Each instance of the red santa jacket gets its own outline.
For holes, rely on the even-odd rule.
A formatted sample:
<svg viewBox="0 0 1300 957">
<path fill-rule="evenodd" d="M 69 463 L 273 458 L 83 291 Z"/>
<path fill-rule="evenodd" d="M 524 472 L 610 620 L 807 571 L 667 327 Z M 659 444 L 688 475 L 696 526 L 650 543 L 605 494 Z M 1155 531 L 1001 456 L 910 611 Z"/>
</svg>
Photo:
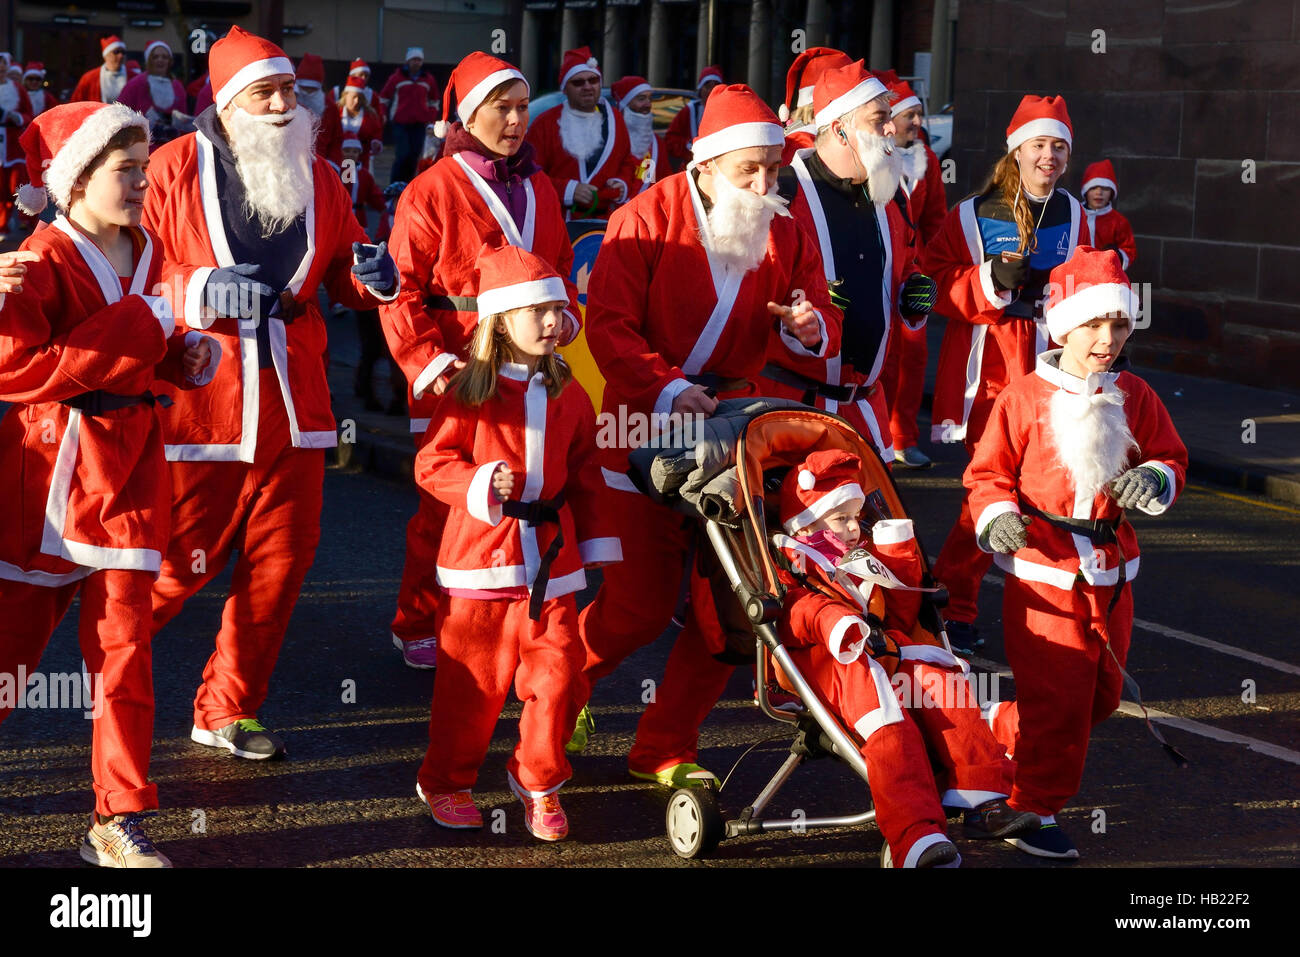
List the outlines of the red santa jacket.
<svg viewBox="0 0 1300 957">
<path fill-rule="evenodd" d="M 25 154 L 19 142 L 22 132 L 35 116 L 27 91 L 17 83 L 0 78 L 0 166 L 6 167 L 25 164 Z M 4 197 L 7 201 L 13 197 Z"/>
<path fill-rule="evenodd" d="M 923 148 L 926 159 L 926 166 L 923 176 L 915 182 L 904 178 L 902 187 L 908 198 L 909 217 L 917 232 L 921 247 L 929 243 L 938 233 L 948 212 L 940 162 L 937 156 L 925 141 L 919 138 L 916 143 Z"/>
<path fill-rule="evenodd" d="M 527 211 L 522 232 L 488 183 L 457 154 L 444 158 L 409 183 L 398 203 L 389 247 L 402 277 L 402 289 L 396 300 L 380 308 L 381 321 L 390 350 L 411 384 L 411 431 L 424 433 L 435 402 L 430 388 L 456 358 L 463 357 L 477 322 L 477 258 L 483 243 L 510 243 L 529 250 L 552 265 L 564 277 L 570 303 L 566 310 L 576 331 L 581 317 L 577 289 L 568 279 L 574 257 L 559 202 L 547 174 L 539 170 L 525 181 Z"/>
<path fill-rule="evenodd" d="M 390 76 L 379 94 L 381 108 L 388 120 L 398 124 L 433 123 L 437 118 L 436 110 L 439 103 L 439 87 L 437 81 L 431 73 L 424 69 L 414 80 L 404 66 L 396 69 Z"/>
<path fill-rule="evenodd" d="M 337 166 L 342 164 L 342 144 L 344 137 L 338 112 L 327 103 L 324 113 L 319 116 L 320 124 L 314 144 L 316 154 Z"/>
<path fill-rule="evenodd" d="M 186 380 L 179 360 L 188 336 L 171 336 L 174 324 L 167 302 L 151 295 L 160 276 L 162 246 L 143 230 L 136 230 L 139 257 L 133 277 L 124 282 L 94 243 L 60 215 L 52 226 L 38 230 L 22 244 L 42 258 L 29 266 L 22 293 L 8 295 L 0 341 L 0 400 L 15 403 L 0 420 L 0 492 L 8 506 L 0 529 L 0 578 L 53 587 L 81 578 L 97 569 L 114 568 L 157 572 L 170 530 L 171 489 L 157 407 L 142 403 L 91 416 L 62 402 L 96 389 L 119 395 L 141 395 L 151 388 L 157 375 L 186 389 L 209 380 L 220 359 L 219 349 L 198 381 Z"/>
<path fill-rule="evenodd" d="M 1033 371 L 1034 357 L 1052 345 L 1045 325 L 1003 316 L 1012 296 L 997 290 L 992 280 L 991 260 L 986 261 L 976 211 L 979 196 L 966 198 L 949 212 L 936 236 L 922 250 L 922 268 L 938 285 L 938 299 L 934 311 L 948 318 L 941 347 L 932 411 L 932 442 L 954 442 L 964 440 L 974 399 L 988 384 L 985 339 L 992 338 L 1004 366 L 1003 380 L 1014 379 Z M 1064 257 L 1068 258 L 1080 242 L 1081 204 L 1062 189 L 1057 190 L 1070 201 L 1071 221 Z"/>
<path fill-rule="evenodd" d="M 1091 394 L 1102 388 L 1118 388 L 1124 395 L 1123 411 L 1137 445 L 1129 454 L 1126 468 L 1144 465 L 1158 469 L 1166 478 L 1166 491 L 1141 510 L 1154 516 L 1164 512 L 1182 490 L 1188 460 L 1186 451 L 1161 400 L 1143 380 L 1129 372 L 1095 374 L 1083 380 L 1059 370 L 1059 349 L 1040 355 L 1034 373 L 1012 382 L 998 395 L 989 421 L 964 476 L 977 535 L 985 552 L 984 535 L 993 519 L 1005 512 L 1020 514 L 1022 501 L 1045 512 L 1082 519 L 1112 521 L 1123 514 L 1112 496 L 1103 489 L 1094 495 L 1081 494 L 1060 459 L 1051 433 L 1049 403 L 1057 390 Z M 1117 583 L 1118 552 L 1115 544 L 1097 546 L 1083 536 L 1072 534 L 1036 518 L 1027 528 L 1028 545 L 1012 555 L 996 554 L 994 561 L 1010 575 L 1071 590 L 1079 579 L 1097 587 Z M 1137 575 L 1139 561 L 1136 533 L 1127 521 L 1117 530 L 1129 581 Z"/>
<path fill-rule="evenodd" d="M 620 422 L 633 413 L 644 417 L 668 414 L 676 396 L 691 384 L 687 376 L 709 373 L 728 379 L 755 380 L 764 365 L 769 333 L 777 321 L 767 310 L 768 301 L 792 305 L 799 289 L 817 312 L 822 329 L 819 359 L 839 351 L 841 312 L 831 302 L 815 244 L 792 217 L 776 216 L 771 223 L 766 252 L 757 268 L 741 274 L 711 258 L 700 238 L 708 223 L 691 171 L 673 175 L 635 197 L 612 216 L 589 280 L 586 341 L 606 382 L 602 411 Z M 627 448 L 615 443 L 607 451 L 607 466 L 616 474 L 625 470 Z M 797 354 L 814 355 L 783 330 L 782 341 Z"/>
<path fill-rule="evenodd" d="M 1122 267 L 1126 272 L 1130 270 L 1136 259 L 1136 244 L 1132 228 L 1127 218 L 1109 205 L 1101 209 L 1083 208 L 1090 240 L 1088 244 L 1098 249 L 1114 249 L 1119 253 Z"/>
<path fill-rule="evenodd" d="M 691 148 L 697 133 L 703 110 L 703 103 L 697 98 L 689 101 L 674 116 L 665 134 L 665 144 L 667 148 L 669 162 L 674 171 L 679 171 L 692 159 Z"/>
<path fill-rule="evenodd" d="M 167 457 L 173 461 L 254 461 L 259 403 L 257 322 L 269 321 L 272 358 L 287 412 L 293 447 L 328 448 L 338 445 L 323 361 L 326 331 L 316 292 L 323 281 L 332 300 L 355 309 L 374 309 L 382 300 L 351 276 L 351 243 L 368 241 L 351 210 L 351 202 L 334 168 L 317 156 L 313 162 L 314 193 L 305 211 L 308 248 L 288 287 L 301 313 L 288 324 L 279 315 L 253 319 L 218 318 L 204 306 L 204 285 L 215 268 L 233 266 L 216 191 L 215 148 L 202 133 L 192 133 L 168 143 L 153 155 L 149 172 L 151 186 L 146 195 L 144 223 L 160 237 L 164 252 L 163 284 L 177 316 L 192 328 L 206 330 L 222 344 L 226 356 L 212 385 L 202 393 L 185 393 L 162 416 L 168 442 Z"/>
<path fill-rule="evenodd" d="M 783 147 L 782 164 L 787 166 L 791 164 L 796 154 L 802 150 L 815 148 L 815 127 L 810 124 L 788 132 Z"/>
<path fill-rule="evenodd" d="M 101 84 L 102 65 L 85 72 L 80 78 L 69 98 L 69 102 L 80 102 L 85 101 L 100 102 L 102 97 Z M 125 76 L 128 81 L 135 75 L 128 69 Z"/>
<path fill-rule="evenodd" d="M 44 86 L 35 91 L 24 89 L 32 106 L 33 116 L 38 116 L 55 106 L 60 105 L 61 101 L 49 86 Z"/>
<path fill-rule="evenodd" d="M 622 557 L 619 539 L 612 534 L 611 516 L 597 509 L 601 479 L 596 454 L 594 411 L 588 397 L 577 381 L 570 381 L 556 399 L 549 399 L 541 372 L 529 377 L 527 367 L 509 362 L 500 370 L 497 395 L 477 408 L 464 406 L 450 391 L 441 397 L 430 439 L 418 453 L 415 471 L 418 484 L 451 508 L 441 541 L 436 572 L 439 585 L 449 589 L 492 590 L 526 587 L 535 581 L 541 557 L 560 530 L 564 542 L 550 568 L 545 598 L 552 599 L 585 588 L 584 563 L 620 561 Z M 550 501 L 563 494 L 558 523 L 529 524 L 503 515 L 490 486 L 492 474 L 501 463 L 514 471 L 514 501 Z"/>
<path fill-rule="evenodd" d="M 565 149 L 560 132 L 560 116 L 566 104 L 561 104 L 542 113 L 532 123 L 525 138 L 534 145 L 537 161 L 551 178 L 556 192 L 566 208 L 572 206 L 574 191 L 579 183 L 590 184 L 600 192 L 596 209 L 589 217 L 606 219 L 620 202 L 624 202 L 633 191 L 639 159 L 632 155 L 626 126 L 619 111 L 602 98 L 598 102 L 598 109 L 604 112 L 611 135 L 607 135 L 603 150 L 593 169 L 587 170 Z"/>
</svg>

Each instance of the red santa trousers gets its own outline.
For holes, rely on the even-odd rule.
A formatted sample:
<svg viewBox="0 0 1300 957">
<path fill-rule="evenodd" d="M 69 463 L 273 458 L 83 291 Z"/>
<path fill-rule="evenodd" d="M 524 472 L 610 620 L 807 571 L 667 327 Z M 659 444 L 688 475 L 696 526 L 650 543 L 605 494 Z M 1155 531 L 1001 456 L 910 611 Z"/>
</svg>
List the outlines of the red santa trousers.
<svg viewBox="0 0 1300 957">
<path fill-rule="evenodd" d="M 428 748 L 417 780 L 426 795 L 473 788 L 512 681 L 523 705 L 519 725 L 519 741 L 506 767 L 519 788 L 538 797 L 556 790 L 572 775 L 564 750 L 588 691 L 582 671 L 585 654 L 578 636 L 576 597 L 572 594 L 544 601 L 538 622 L 529 619 L 527 598 L 488 600 L 443 596 L 439 656 L 431 707 Z"/>
<path fill-rule="evenodd" d="M 1006 653 L 1016 684 L 1016 700 L 999 705 L 989 721 L 998 740 L 1014 757 L 1017 772 L 1010 802 L 1013 807 L 1045 815 L 1058 813 L 1079 790 L 1091 729 L 1113 713 L 1121 700 L 1122 674 L 1105 646 L 1108 641 L 1121 667 L 1126 660 L 1131 638 L 1133 607 L 1131 587 L 1126 587 L 1107 622 L 1107 611 L 1115 586 L 1095 588 L 1081 584 L 1069 591 L 1007 575 L 1004 591 L 1004 638 Z"/>
<path fill-rule="evenodd" d="M 0 581 L 0 674 L 16 675 L 20 666 L 29 674 L 36 669 L 51 635 L 79 590 L 80 596 L 78 635 L 82 656 L 92 681 L 90 701 L 103 703 L 101 713 L 93 719 L 91 766 L 96 810 L 102 817 L 158 808 L 156 786 L 147 780 L 154 719 L 150 631 L 150 591 L 154 582 L 152 572 L 109 569 L 96 571 L 80 581 L 56 587 L 45 587 L 7 580 Z M 1 723 L 13 709 L 0 709 Z"/>
<path fill-rule="evenodd" d="M 919 445 L 919 431 L 917 420 L 922 398 L 927 357 L 926 329 L 912 330 L 902 323 L 896 323 L 889 341 L 887 356 L 879 378 L 890 413 L 890 429 L 895 450 L 901 451 Z"/>
<path fill-rule="evenodd" d="M 274 369 L 259 370 L 259 430 L 254 462 L 172 462 L 173 532 L 153 594 L 153 630 L 155 634 L 178 613 L 185 602 L 223 569 L 234 548 L 239 551 L 213 654 L 209 659 L 194 704 L 194 724 L 201 729 L 216 730 L 242 718 L 255 718 L 267 696 L 270 677 L 294 606 L 319 541 L 324 467 L 324 450 L 291 447 L 288 422 Z"/>
<path fill-rule="evenodd" d="M 436 580 L 436 562 L 449 507 L 419 488 L 419 503 L 417 511 L 407 524 L 405 561 L 398 595 L 396 612 L 391 628 L 393 635 L 406 643 L 438 636 L 439 587 Z M 422 438 L 418 445 L 425 444 Z"/>
<path fill-rule="evenodd" d="M 677 603 L 686 556 L 695 523 L 688 517 L 652 502 L 644 494 L 605 488 L 601 506 L 614 520 L 617 534 L 623 544 L 623 561 L 604 567 L 604 580 L 594 602 L 583 610 L 578 623 L 586 653 L 585 675 L 591 686 L 610 673 L 629 655 L 658 638 L 669 624 Z M 678 764 L 696 762 L 699 726 L 722 694 L 734 667 L 715 660 L 694 613 L 690 613 L 673 646 L 662 678 L 639 723 L 635 743 L 628 757 L 631 770 L 651 774 Z"/>
</svg>

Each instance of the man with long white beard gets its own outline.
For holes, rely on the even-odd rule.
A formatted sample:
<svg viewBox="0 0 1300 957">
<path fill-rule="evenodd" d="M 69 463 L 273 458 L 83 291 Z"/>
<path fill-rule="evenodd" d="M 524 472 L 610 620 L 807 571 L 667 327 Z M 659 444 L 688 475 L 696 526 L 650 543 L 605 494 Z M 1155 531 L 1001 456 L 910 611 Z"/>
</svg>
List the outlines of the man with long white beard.
<svg viewBox="0 0 1300 957">
<path fill-rule="evenodd" d="M 605 219 L 632 194 L 638 160 L 631 152 L 627 129 L 620 113 L 601 97 L 601 75 L 598 64 L 587 46 L 564 53 L 559 75 L 559 88 L 566 94 L 564 102 L 538 115 L 532 123 L 526 137 L 536 151 L 536 160 L 551 178 L 569 219 Z"/>
<path fill-rule="evenodd" d="M 842 349 L 826 357 L 795 356 L 774 336 L 770 338 L 768 363 L 762 371 L 764 391 L 771 394 L 799 400 L 845 417 L 891 463 L 894 453 L 884 392 L 877 384 L 896 316 L 913 328 L 922 328 L 934 297 L 934 283 L 916 265 L 911 227 L 896 201 L 900 174 L 886 87 L 858 61 L 823 72 L 814 87 L 815 147 L 796 151 L 790 166 L 782 170 L 779 190 L 790 199 L 792 211 L 819 244 L 822 273 L 844 315 Z"/>
<path fill-rule="evenodd" d="M 654 132 L 654 116 L 652 108 L 652 88 L 644 77 L 630 75 L 622 78 L 613 85 L 612 92 L 628 130 L 631 154 L 637 163 L 636 176 L 640 183 L 635 192 L 643 191 L 672 173 L 663 139 Z"/>
<path fill-rule="evenodd" d="M 161 414 L 173 481 L 172 538 L 153 592 L 153 632 L 160 629 L 238 552 L 220 631 L 195 701 L 192 740 L 256 760 L 284 754 L 284 742 L 257 721 L 293 606 L 318 544 L 325 449 L 338 444 L 324 367 L 326 332 L 316 295 L 323 281 L 332 300 L 356 309 L 372 309 L 398 295 L 397 272 L 383 245 L 372 247 L 350 209 L 350 198 L 331 165 L 313 154 L 313 114 L 296 102 L 293 65 L 279 46 L 235 27 L 211 48 L 209 62 L 215 104 L 196 117 L 196 130 L 153 153 L 143 222 L 164 242 L 163 283 L 179 321 L 216 337 L 226 356 L 201 401 L 182 394 Z"/>
<path fill-rule="evenodd" d="M 793 354 L 824 357 L 838 351 L 840 316 L 829 295 L 814 246 L 774 192 L 784 138 L 777 116 L 747 86 L 733 85 L 715 91 L 704 110 L 691 168 L 640 194 L 613 215 L 592 272 L 588 296 L 587 342 L 606 382 L 601 422 L 627 423 L 626 434 L 598 436 L 606 485 L 602 507 L 614 519 L 625 560 L 606 568 L 602 588 L 580 617 L 580 632 L 587 650 L 586 676 L 593 685 L 633 652 L 663 634 L 677 605 L 694 526 L 690 520 L 638 493 L 626 474 L 628 454 L 668 413 L 710 416 L 721 399 L 762 394 L 755 381 L 764 361 L 768 330 L 779 329 L 781 343 Z M 628 765 L 634 776 L 674 787 L 689 785 L 696 763 L 699 725 L 722 693 L 734 667 L 712 657 L 723 645 L 720 625 L 699 603 L 688 613 L 654 697 L 641 720 Z M 592 729 L 589 709 L 582 709 L 569 750 L 580 751 Z"/>
</svg>

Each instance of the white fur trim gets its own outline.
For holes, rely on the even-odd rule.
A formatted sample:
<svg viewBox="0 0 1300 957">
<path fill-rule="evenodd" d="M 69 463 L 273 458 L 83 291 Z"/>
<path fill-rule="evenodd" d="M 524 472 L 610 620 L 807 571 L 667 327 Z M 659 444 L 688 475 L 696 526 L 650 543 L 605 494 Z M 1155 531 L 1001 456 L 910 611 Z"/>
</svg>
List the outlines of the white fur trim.
<svg viewBox="0 0 1300 957">
<path fill-rule="evenodd" d="M 1084 182 L 1080 190 L 1080 196 L 1086 199 L 1086 194 L 1091 188 L 1099 186 L 1111 189 L 1113 194 L 1111 198 L 1112 203 L 1118 194 L 1117 185 L 1112 179 L 1104 177 L 1095 177 Z"/>
<path fill-rule="evenodd" d="M 1056 342 L 1063 343 L 1065 336 L 1073 329 L 1094 319 L 1117 312 L 1127 318 L 1130 333 L 1134 327 L 1134 318 L 1139 312 L 1138 296 L 1131 288 L 1120 283 L 1105 283 L 1087 286 L 1066 297 L 1045 311 L 1044 316 L 1049 331 Z"/>
<path fill-rule="evenodd" d="M 480 290 L 477 297 L 479 320 L 516 309 L 548 302 L 568 302 L 568 295 L 562 280 L 557 275 L 539 280 L 533 280 L 488 290 Z"/>
<path fill-rule="evenodd" d="M 899 544 L 915 539 L 913 520 L 909 519 L 886 519 L 875 522 L 871 530 L 873 545 L 886 545 Z"/>
<path fill-rule="evenodd" d="M 673 379 L 662 389 L 657 398 L 653 409 L 654 415 L 667 415 L 671 413 L 673 403 L 678 396 L 693 384 L 686 378 Z"/>
<path fill-rule="evenodd" d="M 965 660 L 957 657 L 945 648 L 935 645 L 922 644 L 918 645 L 907 645 L 899 647 L 899 655 L 900 661 L 920 661 L 943 668 L 956 669 L 964 674 L 968 674 L 970 670 L 969 665 Z"/>
<path fill-rule="evenodd" d="M 477 469 L 470 483 L 467 495 L 466 508 L 471 516 L 491 526 L 496 526 L 502 520 L 502 505 L 497 500 L 492 487 L 492 478 L 498 466 L 509 464 L 504 460 L 497 460 L 488 463 Z"/>
<path fill-rule="evenodd" d="M 421 399 L 430 387 L 446 370 L 457 358 L 455 354 L 450 352 L 444 352 L 439 354 L 421 371 L 412 385 L 412 392 L 415 399 Z"/>
<path fill-rule="evenodd" d="M 195 376 L 188 377 L 190 382 L 197 386 L 205 386 L 212 381 L 220 364 L 223 354 L 220 342 L 216 339 L 191 330 L 185 333 L 184 343 L 187 348 L 195 346 L 202 340 L 206 339 L 209 343 L 210 349 L 210 356 L 207 365 Z"/>
<path fill-rule="evenodd" d="M 891 106 L 891 118 L 896 116 L 902 112 L 921 105 L 919 98 L 916 95 L 906 98 Z"/>
<path fill-rule="evenodd" d="M 1139 510 L 1146 514 L 1154 516 L 1162 514 L 1172 505 L 1177 493 L 1177 489 L 1174 472 L 1166 463 L 1156 460 L 1147 460 L 1138 465 L 1159 470 L 1164 475 L 1166 482 L 1166 487 L 1161 496 L 1152 498 L 1146 506 L 1141 506 Z"/>
<path fill-rule="evenodd" d="M 857 660 L 861 655 L 867 639 L 868 627 L 858 616 L 846 615 L 836 622 L 827 637 L 827 645 L 833 657 L 839 664 L 849 664 Z M 858 640 L 845 648 L 844 641 L 851 629 L 856 629 Z"/>
<path fill-rule="evenodd" d="M 65 142 L 43 174 L 46 187 L 60 210 L 67 212 L 74 183 L 89 164 L 104 150 L 110 139 L 121 130 L 131 126 L 140 127 L 148 138 L 149 122 L 144 116 L 121 104 L 111 104 L 91 114 Z"/>
<path fill-rule="evenodd" d="M 986 547 L 985 533 L 993 521 L 998 515 L 1007 513 L 1016 514 L 1021 514 L 1017 504 L 1010 501 L 999 501 L 991 504 L 984 509 L 978 518 L 976 524 L 977 543 L 982 551 L 991 553 L 992 549 Z"/>
<path fill-rule="evenodd" d="M 619 108 L 623 109 L 627 107 L 631 100 L 643 92 L 650 92 L 653 88 L 647 83 L 641 83 L 633 87 L 618 103 Z"/>
<path fill-rule="evenodd" d="M 15 195 L 16 204 L 21 211 L 32 216 L 40 214 L 48 203 L 49 199 L 48 191 L 43 187 L 28 182 L 20 185 Z"/>
<path fill-rule="evenodd" d="M 1011 152 L 1024 142 L 1042 136 L 1047 136 L 1064 140 L 1072 150 L 1072 136 L 1069 128 L 1062 122 L 1056 119 L 1048 117 L 1042 117 L 1023 124 L 1014 130 L 1006 140 L 1007 152 Z"/>
<path fill-rule="evenodd" d="M 620 539 L 615 536 L 595 539 L 590 539 L 579 542 L 579 553 L 584 564 L 595 562 L 615 562 L 623 560 Z"/>
<path fill-rule="evenodd" d="M 811 348 L 807 347 L 782 324 L 780 326 L 780 338 L 794 355 L 824 358 L 828 345 L 828 334 L 826 324 L 820 310 L 814 309 L 813 312 L 817 319 L 819 328 L 819 345 L 815 351 Z"/>
<path fill-rule="evenodd" d="M 856 498 L 865 501 L 866 496 L 859 484 L 854 481 L 839 486 L 787 521 L 782 524 L 785 530 L 792 535 L 799 530 L 807 527 L 835 508 Z"/>
<path fill-rule="evenodd" d="M 563 90 L 567 83 L 579 73 L 595 73 L 599 78 L 603 76 L 594 58 L 589 58 L 588 60 L 572 67 L 564 74 L 559 85 L 559 89 Z"/>
<path fill-rule="evenodd" d="M 124 41 L 118 40 L 113 43 L 105 47 L 101 51 L 101 56 L 105 55 L 116 50 L 121 50 L 125 51 L 126 47 Z"/>
<path fill-rule="evenodd" d="M 501 70 L 491 73 L 458 99 L 457 112 L 463 122 L 467 122 L 486 97 L 495 87 L 509 79 L 519 80 L 525 83 L 526 88 L 530 90 L 530 85 L 522 73 L 515 69 Z M 446 134 L 438 134 L 435 129 L 435 134 L 444 139 Z"/>
<path fill-rule="evenodd" d="M 879 79 L 872 76 L 857 85 L 847 92 L 836 98 L 816 113 L 814 117 L 814 125 L 820 128 L 881 96 L 887 96 L 889 91 Z"/>
<path fill-rule="evenodd" d="M 218 111 L 222 111 L 236 95 L 253 83 L 266 77 L 284 74 L 296 77 L 296 71 L 291 61 L 286 57 L 271 57 L 250 62 L 236 72 L 220 89 L 214 92 L 214 102 Z"/>
<path fill-rule="evenodd" d="M 779 124 L 762 121 L 731 125 L 709 135 L 696 138 L 691 145 L 692 163 L 697 164 L 735 150 L 758 146 L 783 146 L 785 141 L 784 132 Z"/>
<path fill-rule="evenodd" d="M 998 290 L 992 280 L 992 260 L 987 260 L 979 268 L 980 281 L 981 289 L 985 295 L 989 307 L 997 309 L 1004 309 L 1012 300 L 1010 292 Z"/>
<path fill-rule="evenodd" d="M 142 297 L 146 302 L 159 323 L 165 338 L 170 337 L 175 329 L 175 319 L 169 302 L 164 296 L 144 295 Z"/>
<path fill-rule="evenodd" d="M 154 40 L 147 45 L 144 50 L 143 56 L 146 66 L 152 51 L 157 47 L 161 47 L 167 50 L 169 56 L 173 56 L 170 46 L 165 42 L 161 40 Z"/>
</svg>

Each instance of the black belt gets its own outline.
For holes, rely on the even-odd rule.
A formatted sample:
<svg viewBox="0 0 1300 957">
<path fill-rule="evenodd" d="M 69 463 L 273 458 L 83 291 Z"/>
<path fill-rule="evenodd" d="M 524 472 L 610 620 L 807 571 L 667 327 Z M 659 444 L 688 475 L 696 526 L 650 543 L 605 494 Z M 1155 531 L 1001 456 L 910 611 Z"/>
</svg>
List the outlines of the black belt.
<svg viewBox="0 0 1300 957">
<path fill-rule="evenodd" d="M 686 375 L 685 378 L 693 384 L 704 386 L 717 392 L 737 392 L 746 390 L 750 385 L 750 379 L 726 377 L 713 373 L 700 373 L 693 375 Z"/>
<path fill-rule="evenodd" d="M 529 615 L 531 620 L 538 621 L 547 589 L 551 565 L 563 546 L 562 528 L 558 509 L 564 504 L 564 494 L 562 492 L 553 499 L 527 502 L 507 500 L 501 504 L 503 514 L 535 526 L 548 523 L 557 524 L 556 536 L 541 558 L 536 577 L 530 588 Z"/>
<path fill-rule="evenodd" d="M 142 404 L 153 405 L 157 404 L 165 408 L 172 405 L 171 399 L 164 395 L 155 395 L 148 391 L 138 395 L 120 395 L 100 390 L 92 390 L 61 401 L 67 406 L 77 409 L 90 416 L 97 416 L 120 409 Z"/>
<path fill-rule="evenodd" d="M 814 405 L 817 395 L 843 403 L 852 403 L 860 393 L 869 397 L 876 389 L 876 385 L 855 384 L 836 386 L 826 384 L 774 364 L 768 363 L 762 370 L 762 375 L 777 382 L 803 390 L 804 394 L 801 400 L 808 405 Z"/>
<path fill-rule="evenodd" d="M 426 308 L 433 309 L 466 312 L 478 312 L 477 297 L 432 295 L 424 298 Z"/>
</svg>

